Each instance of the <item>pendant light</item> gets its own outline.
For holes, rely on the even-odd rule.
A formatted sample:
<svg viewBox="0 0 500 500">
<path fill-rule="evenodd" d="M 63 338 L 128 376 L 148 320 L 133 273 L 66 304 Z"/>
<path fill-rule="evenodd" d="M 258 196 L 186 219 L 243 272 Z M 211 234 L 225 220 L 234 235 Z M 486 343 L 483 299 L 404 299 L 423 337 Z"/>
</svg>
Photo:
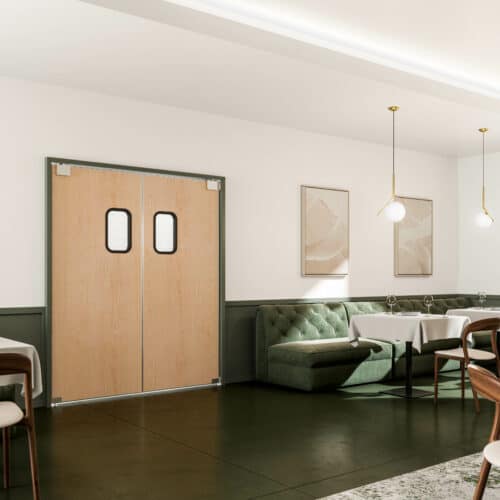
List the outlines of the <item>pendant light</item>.
<svg viewBox="0 0 500 500">
<path fill-rule="evenodd" d="M 486 207 L 485 200 L 485 135 L 489 128 L 480 128 L 479 131 L 482 135 L 482 206 L 481 211 L 476 217 L 476 223 L 479 227 L 486 228 L 490 226 L 494 221 Z"/>
<path fill-rule="evenodd" d="M 387 109 L 392 112 L 393 122 L 393 144 L 392 167 L 392 192 L 391 197 L 378 213 L 379 216 L 383 212 L 386 218 L 393 222 L 399 222 L 406 216 L 406 210 L 403 204 L 397 199 L 396 190 L 395 161 L 395 113 L 399 110 L 399 106 L 391 106 Z"/>
</svg>

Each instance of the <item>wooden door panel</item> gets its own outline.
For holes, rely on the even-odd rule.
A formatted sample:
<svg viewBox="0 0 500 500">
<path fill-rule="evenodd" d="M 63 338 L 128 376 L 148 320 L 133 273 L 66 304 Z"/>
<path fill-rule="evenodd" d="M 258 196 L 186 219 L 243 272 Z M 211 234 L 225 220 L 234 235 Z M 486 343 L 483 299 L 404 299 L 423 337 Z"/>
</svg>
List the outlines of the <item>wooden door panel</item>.
<svg viewBox="0 0 500 500">
<path fill-rule="evenodd" d="M 52 351 L 53 397 L 61 397 L 63 401 L 136 392 L 142 391 L 141 354 L 141 176 L 112 170 L 72 167 L 71 176 L 57 176 L 53 166 L 52 180 Z M 124 208 L 130 211 L 132 218 L 132 247 L 128 253 L 110 253 L 105 246 L 105 213 L 110 208 Z"/>
<path fill-rule="evenodd" d="M 188 178 L 166 177 L 150 175 L 144 177 L 144 307 L 143 335 L 144 391 L 207 384 L 219 375 L 219 350 L 218 315 L 219 273 L 218 192 L 207 189 L 206 181 Z M 177 251 L 172 254 L 158 254 L 153 247 L 153 220 L 156 212 L 173 212 L 177 218 Z"/>
</svg>

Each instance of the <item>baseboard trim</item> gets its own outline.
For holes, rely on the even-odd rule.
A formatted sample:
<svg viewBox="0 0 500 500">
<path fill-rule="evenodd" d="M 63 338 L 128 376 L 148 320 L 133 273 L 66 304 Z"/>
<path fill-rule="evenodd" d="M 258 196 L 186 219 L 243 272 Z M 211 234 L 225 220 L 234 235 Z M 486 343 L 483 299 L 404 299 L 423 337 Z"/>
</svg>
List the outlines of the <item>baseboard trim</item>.
<svg viewBox="0 0 500 500">
<path fill-rule="evenodd" d="M 128 399 L 134 398 L 147 397 L 164 394 L 183 392 L 187 392 L 195 390 L 215 388 L 220 387 L 220 382 L 216 383 L 176 388 L 149 391 L 125 394 L 119 395 L 98 397 L 72 401 L 53 401 L 51 405 L 53 407 L 64 407 L 82 405 Z"/>
</svg>

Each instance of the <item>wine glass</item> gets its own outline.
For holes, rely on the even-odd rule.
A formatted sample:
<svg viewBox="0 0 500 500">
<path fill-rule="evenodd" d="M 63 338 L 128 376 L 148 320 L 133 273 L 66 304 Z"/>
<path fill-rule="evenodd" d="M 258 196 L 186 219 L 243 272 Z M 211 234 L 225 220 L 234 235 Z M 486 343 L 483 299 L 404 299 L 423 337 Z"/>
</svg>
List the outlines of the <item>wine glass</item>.
<svg viewBox="0 0 500 500">
<path fill-rule="evenodd" d="M 396 296 L 392 294 L 388 294 L 386 298 L 386 303 L 390 309 L 390 313 L 393 314 L 393 307 L 397 304 L 397 300 Z"/>
<path fill-rule="evenodd" d="M 434 299 L 432 295 L 426 295 L 423 300 L 423 302 L 427 309 L 427 314 L 431 315 L 430 310 L 434 302 Z"/>
<path fill-rule="evenodd" d="M 485 302 L 486 302 L 487 296 L 486 292 L 483 291 L 481 292 L 482 291 L 478 292 L 478 301 L 480 305 L 480 307 L 483 307 Z"/>
</svg>

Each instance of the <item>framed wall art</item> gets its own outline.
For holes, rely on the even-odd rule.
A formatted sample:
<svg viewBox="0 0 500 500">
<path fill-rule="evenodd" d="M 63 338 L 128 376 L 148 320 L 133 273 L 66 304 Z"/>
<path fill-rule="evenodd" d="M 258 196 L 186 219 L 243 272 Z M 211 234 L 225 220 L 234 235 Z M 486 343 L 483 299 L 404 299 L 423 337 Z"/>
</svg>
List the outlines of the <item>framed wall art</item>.
<svg viewBox="0 0 500 500">
<path fill-rule="evenodd" d="M 394 225 L 394 244 L 395 276 L 429 276 L 433 274 L 433 200 L 405 197 L 398 197 L 398 200 L 406 207 L 406 216 L 402 221 Z"/>
<path fill-rule="evenodd" d="M 308 186 L 301 186 L 302 268 L 302 276 L 346 276 L 349 271 L 349 191 L 336 189 Z"/>
</svg>

